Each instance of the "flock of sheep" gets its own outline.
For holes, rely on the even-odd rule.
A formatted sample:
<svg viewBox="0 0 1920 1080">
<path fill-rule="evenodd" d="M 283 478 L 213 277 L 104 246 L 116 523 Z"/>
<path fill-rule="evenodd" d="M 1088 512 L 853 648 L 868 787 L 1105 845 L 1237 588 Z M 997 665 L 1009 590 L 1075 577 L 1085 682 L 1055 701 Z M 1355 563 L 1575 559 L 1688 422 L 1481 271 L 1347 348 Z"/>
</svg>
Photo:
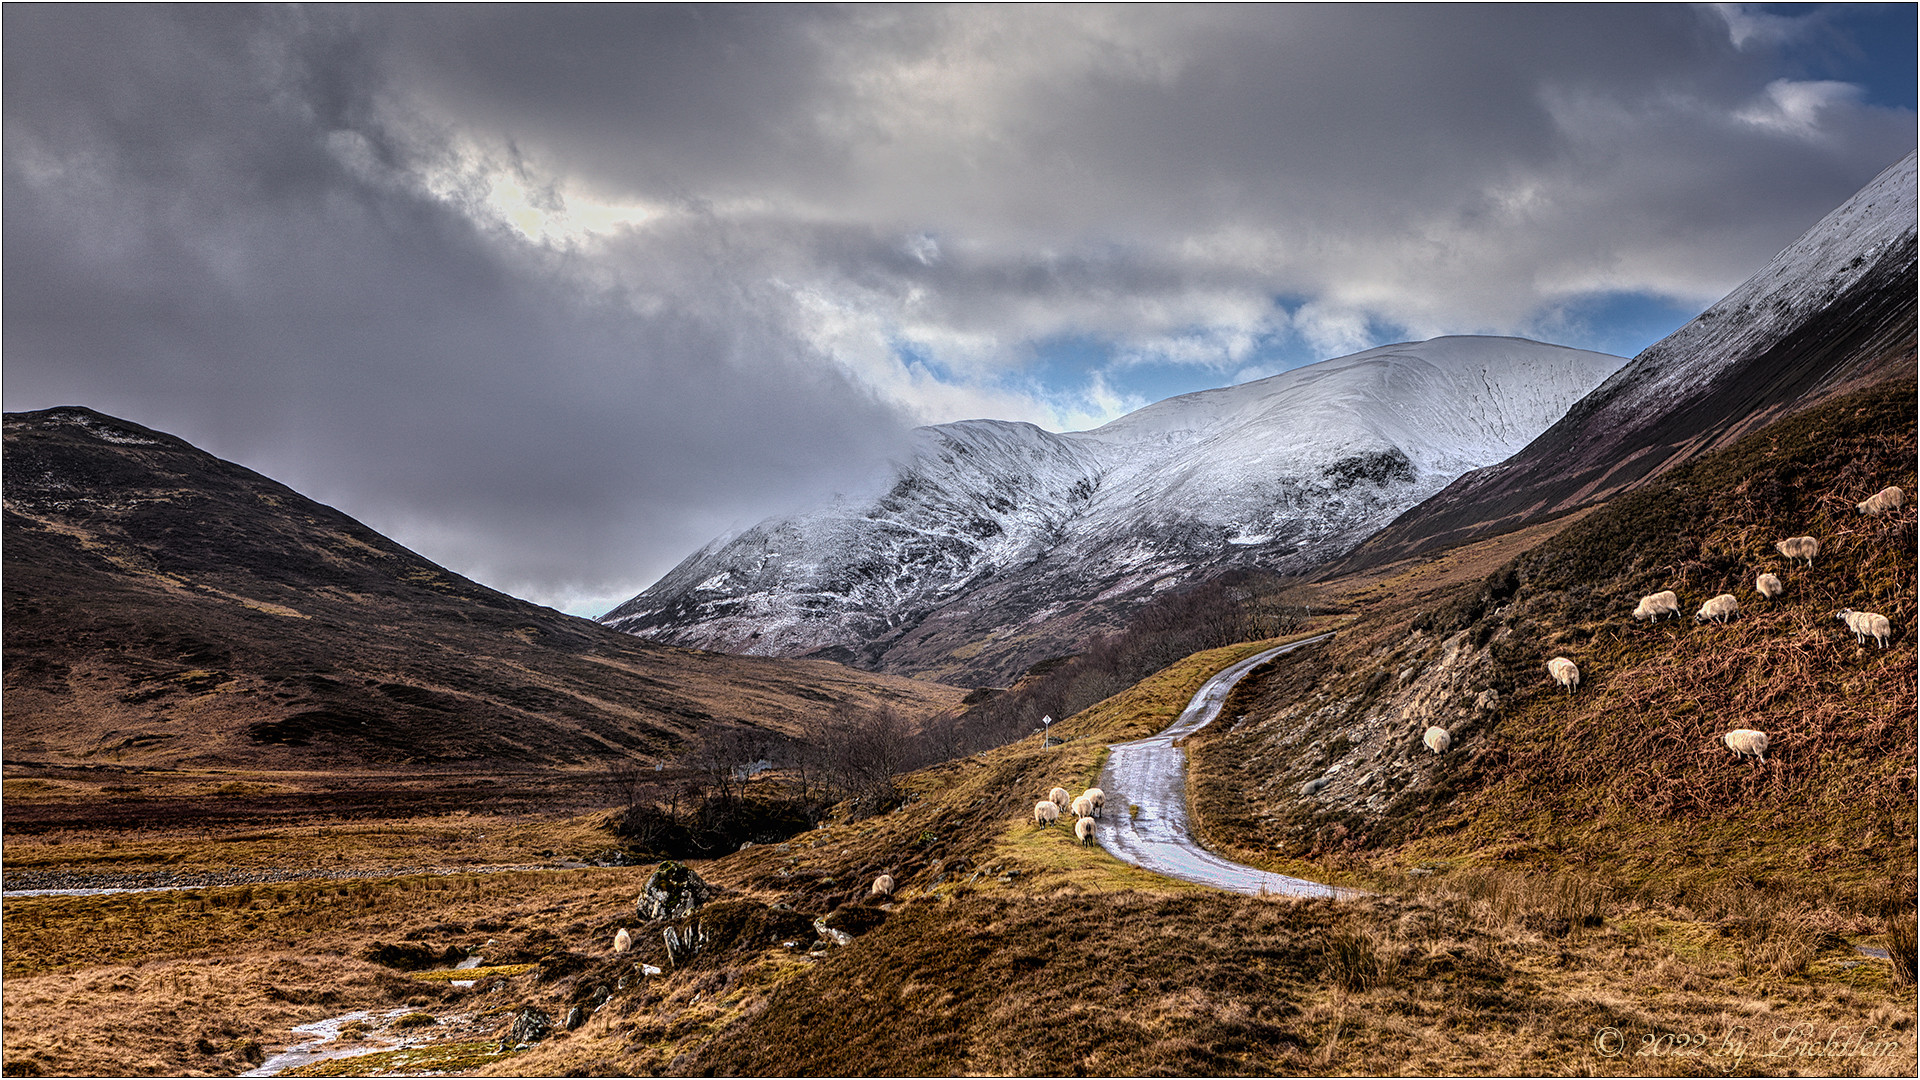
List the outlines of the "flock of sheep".
<svg viewBox="0 0 1920 1080">
<path fill-rule="evenodd" d="M 1892 634 L 1890 621 L 1881 614 L 1843 609 L 1833 615 L 1855 634 L 1858 643 L 1864 645 L 1869 636 L 1885 649 Z M 1751 729 L 1738 729 L 1723 735 L 1723 742 L 1738 758 L 1750 756 L 1764 762 L 1769 740 L 1765 733 Z M 1681 608 L 1677 593 L 1668 589 L 1641 598 L 1633 613 L 1634 619 L 1656 621 L 1663 615 L 1679 616 Z M 1696 622 L 1714 621 L 1723 623 L 1739 615 L 1739 601 L 1732 593 L 1724 593 L 1703 602 L 1694 617 Z M 1891 485 L 1855 506 L 1861 515 L 1876 516 L 1902 507 L 1904 500 L 1903 489 Z M 1775 548 L 1787 560 L 1804 559 L 1809 568 L 1821 549 L 1817 537 L 1801 536 L 1776 541 Z M 1565 657 L 1555 657 L 1545 664 L 1549 675 L 1571 694 L 1580 685 L 1580 671 L 1573 661 Z M 1754 589 L 1762 599 L 1771 600 L 1785 592 L 1781 579 L 1772 573 L 1764 572 L 1756 576 Z M 1451 745 L 1450 732 L 1438 726 L 1429 726 L 1424 733 L 1424 744 L 1435 756 L 1445 752 Z"/>
<path fill-rule="evenodd" d="M 1046 798 L 1035 803 L 1033 814 L 1034 823 L 1043 826 L 1051 826 L 1060 820 L 1062 806 L 1066 807 L 1075 817 L 1074 834 L 1083 846 L 1091 845 L 1096 820 L 1101 814 L 1105 800 L 1104 792 L 1100 788 L 1090 787 L 1079 797 L 1072 799 L 1067 789 L 1055 786 Z"/>
</svg>

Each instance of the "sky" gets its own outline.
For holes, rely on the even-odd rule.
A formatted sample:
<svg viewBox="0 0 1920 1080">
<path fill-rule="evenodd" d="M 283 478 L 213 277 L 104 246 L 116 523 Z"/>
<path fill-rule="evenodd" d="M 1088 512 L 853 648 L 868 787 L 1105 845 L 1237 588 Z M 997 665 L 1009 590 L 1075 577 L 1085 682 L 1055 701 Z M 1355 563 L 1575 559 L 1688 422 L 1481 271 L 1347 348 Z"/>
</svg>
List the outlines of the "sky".
<svg viewBox="0 0 1920 1080">
<path fill-rule="evenodd" d="M 871 483 L 916 425 L 985 416 L 1081 430 L 1173 394 L 1245 381 L 1381 344 L 1458 333 L 1509 334 L 1634 355 L 1729 291 L 1916 143 L 1915 5 L 797 6 L 103 6 L 6 4 L 1 10 L 0 393 L 9 412 L 76 403 L 163 430 L 271 476 L 492 587 L 582 615 L 606 612 L 716 536 Z"/>
</svg>

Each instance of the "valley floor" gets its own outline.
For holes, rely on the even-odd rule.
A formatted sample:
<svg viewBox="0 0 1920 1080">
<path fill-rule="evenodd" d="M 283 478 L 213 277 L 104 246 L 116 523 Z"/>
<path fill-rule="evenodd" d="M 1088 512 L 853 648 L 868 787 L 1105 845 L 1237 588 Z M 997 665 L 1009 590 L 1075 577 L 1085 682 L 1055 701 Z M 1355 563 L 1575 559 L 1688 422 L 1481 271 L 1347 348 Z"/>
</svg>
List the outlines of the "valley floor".
<svg viewBox="0 0 1920 1080">
<path fill-rule="evenodd" d="M 4 904 L 4 1071 L 8 1074 L 235 1074 L 306 1038 L 294 1026 L 365 1013 L 339 1045 L 377 1053 L 305 1065 L 306 1074 L 445 1071 L 488 1074 L 1311 1074 L 1315 1073 L 1912 1075 L 1916 1000 L 1888 962 L 1858 950 L 1887 947 L 1884 921 L 1834 910 L 1753 933 L 1760 911 L 1720 912 L 1615 898 L 1588 878 L 1468 865 L 1425 875 L 1331 857 L 1308 869 L 1321 879 L 1364 885 L 1377 895 L 1345 901 L 1242 897 L 1158 878 L 1027 820 L 1036 790 L 1091 782 L 1110 743 L 1160 729 L 1206 678 L 1261 644 L 1201 654 L 1054 728 L 1062 745 L 1018 744 L 912 774 L 903 808 L 692 866 L 723 893 L 695 915 L 667 924 L 638 923 L 633 904 L 653 867 L 567 867 L 611 844 L 604 813 L 467 812 L 183 825 L 9 833 L 6 874 L 186 875 L 311 868 L 328 876 L 91 897 L 8 898 Z M 555 1024 L 538 1041 L 510 1036 L 528 1008 Z M 10 782 L 7 810 L 50 795 L 25 778 Z M 699 939 L 695 954 L 669 957 L 662 930 Z M 899 880 L 893 898 L 867 898 L 867 885 L 883 870 Z M 619 927 L 638 934 L 633 953 L 611 951 Z"/>
</svg>

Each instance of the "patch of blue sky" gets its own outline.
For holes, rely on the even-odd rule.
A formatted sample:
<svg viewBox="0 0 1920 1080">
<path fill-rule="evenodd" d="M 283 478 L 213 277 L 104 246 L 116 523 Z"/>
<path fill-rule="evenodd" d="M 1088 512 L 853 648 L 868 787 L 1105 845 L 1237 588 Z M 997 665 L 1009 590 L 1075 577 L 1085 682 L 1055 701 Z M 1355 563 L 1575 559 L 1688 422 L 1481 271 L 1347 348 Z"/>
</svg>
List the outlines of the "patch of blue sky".
<svg viewBox="0 0 1920 1080">
<path fill-rule="evenodd" d="M 1575 297 L 1536 317 L 1525 336 L 1542 341 L 1631 358 L 1696 317 L 1701 307 L 1646 292 L 1607 291 Z"/>
<path fill-rule="evenodd" d="M 1794 4 L 1755 4 L 1749 9 L 1764 15 L 1809 22 L 1808 32 L 1789 35 L 1780 42 L 1781 75 L 1800 80 L 1835 80 L 1862 86 L 1866 103 L 1883 107 L 1914 109 L 1920 89 L 1920 49 L 1916 49 L 1916 38 L 1920 33 L 1920 5 L 1909 3 L 1865 4 Z"/>
</svg>

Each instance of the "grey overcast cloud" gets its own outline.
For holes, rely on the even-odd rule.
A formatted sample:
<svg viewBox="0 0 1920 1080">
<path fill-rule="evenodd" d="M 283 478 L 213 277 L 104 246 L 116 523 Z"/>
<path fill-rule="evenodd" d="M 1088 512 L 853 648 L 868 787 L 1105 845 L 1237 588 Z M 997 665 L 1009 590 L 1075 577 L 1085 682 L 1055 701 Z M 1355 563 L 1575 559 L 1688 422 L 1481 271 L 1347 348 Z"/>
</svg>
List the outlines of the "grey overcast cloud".
<svg viewBox="0 0 1920 1080">
<path fill-rule="evenodd" d="M 493 587 L 579 613 L 606 611 L 716 535 L 869 481 L 914 425 L 982 416 L 1082 429 L 1166 395 L 1245 380 L 1390 341 L 1453 333 L 1508 333 L 1631 355 L 1723 294 L 1915 143 L 1914 6 L 1591 6 L 117 7 L 9 4 L 4 19 L 4 398 L 9 411 L 78 403 L 167 431 L 270 475 Z"/>
</svg>

